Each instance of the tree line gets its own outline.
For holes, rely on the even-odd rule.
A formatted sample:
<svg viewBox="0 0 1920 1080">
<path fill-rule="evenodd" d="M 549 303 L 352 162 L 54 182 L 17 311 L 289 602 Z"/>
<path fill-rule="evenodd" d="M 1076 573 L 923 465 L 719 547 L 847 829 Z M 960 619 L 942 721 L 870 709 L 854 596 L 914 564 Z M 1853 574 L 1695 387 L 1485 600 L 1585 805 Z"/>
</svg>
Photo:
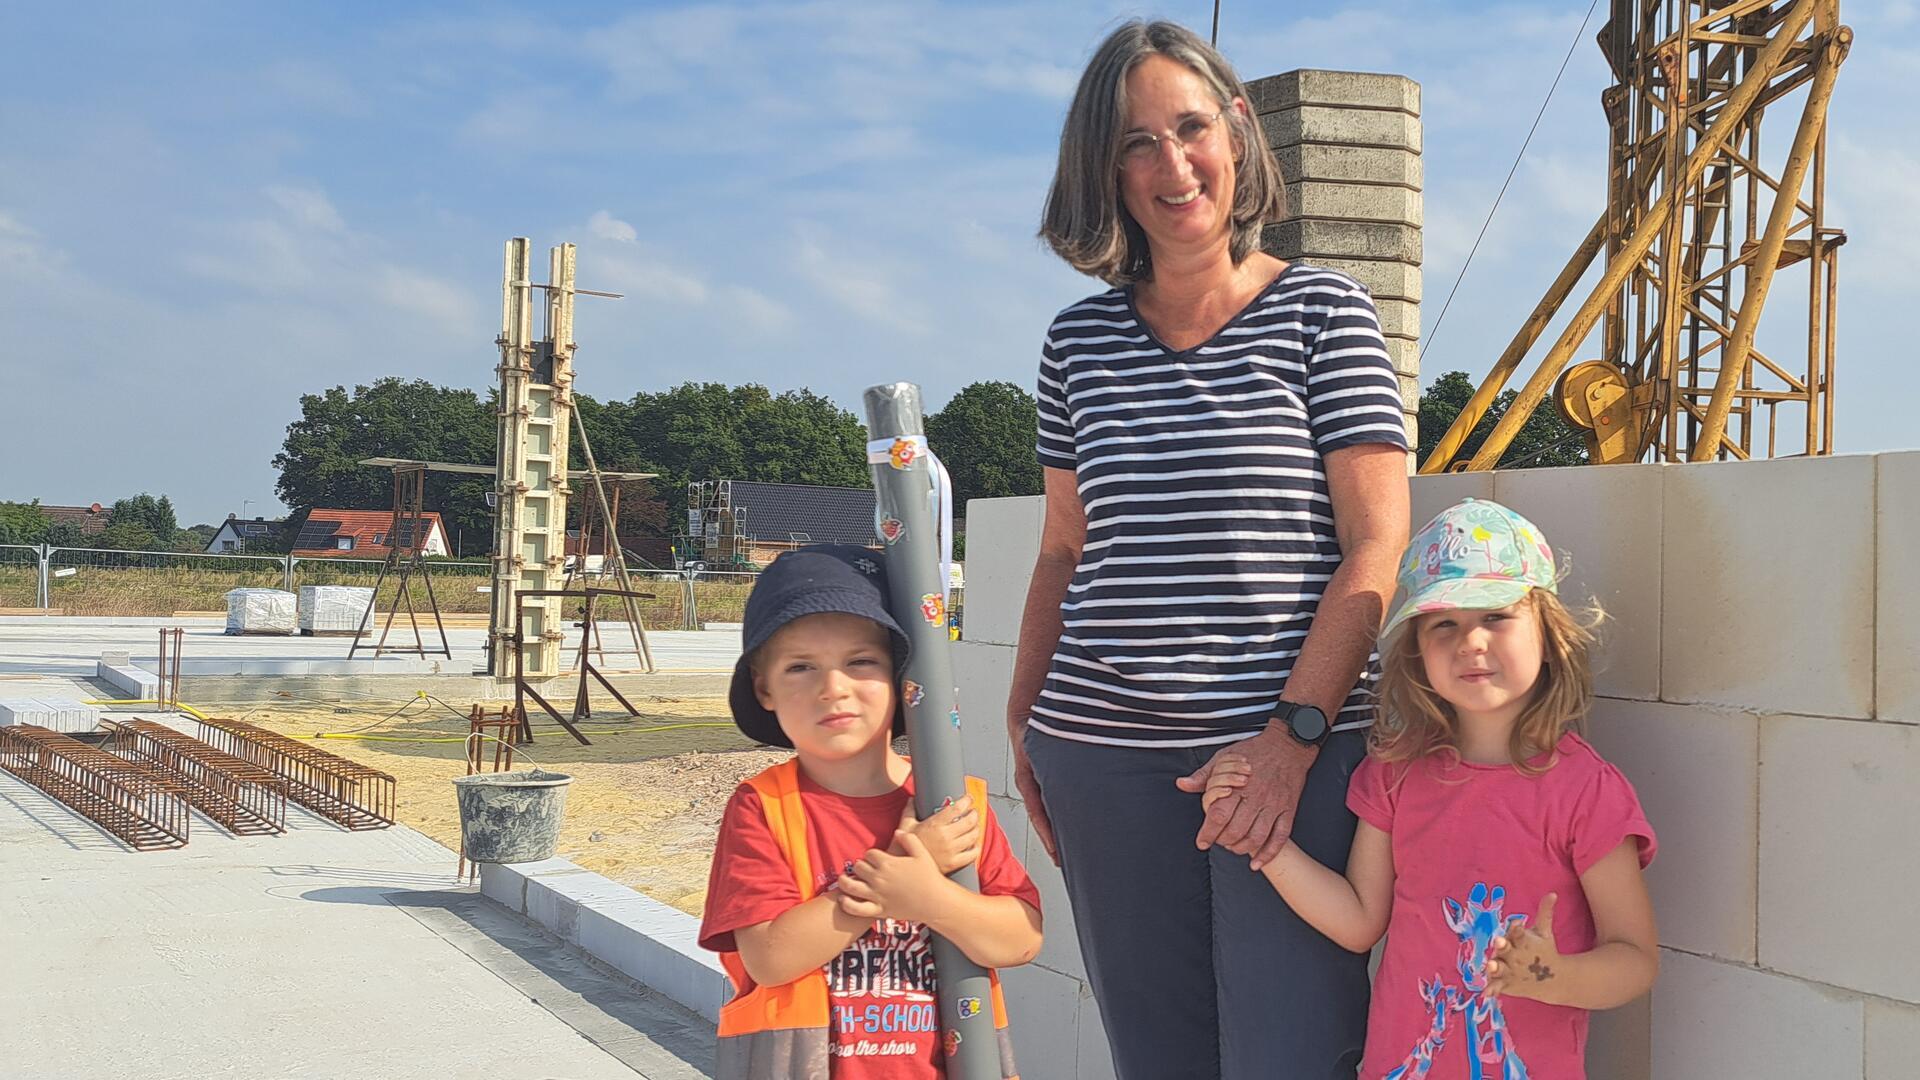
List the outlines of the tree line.
<svg viewBox="0 0 1920 1080">
<path fill-rule="evenodd" d="M 204 550 L 219 527 L 211 524 L 180 528 L 170 498 L 143 493 L 115 501 L 108 510 L 105 529 L 89 533 L 78 522 L 52 519 L 37 502 L 0 502 L 0 543 L 131 550 L 195 552 Z"/>
<path fill-rule="evenodd" d="M 641 391 L 622 401 L 575 394 L 575 405 L 602 470 L 659 473 L 658 479 L 624 487 L 619 531 L 623 538 L 665 541 L 684 518 L 686 485 L 695 481 L 722 479 L 866 488 L 865 427 L 853 413 L 808 388 L 775 394 L 765 386 L 688 382 L 660 391 Z M 286 551 L 311 509 L 388 509 L 392 504 L 391 473 L 358 463 L 368 457 L 389 457 L 467 464 L 493 464 L 498 427 L 493 393 L 387 377 L 371 384 L 301 395 L 298 412 L 273 463 L 279 472 L 275 491 L 292 511 L 280 536 L 249 542 L 249 550 Z M 1038 408 L 1031 393 L 1008 381 L 985 381 L 966 386 L 925 419 L 930 444 L 952 474 L 957 500 L 1040 494 L 1043 480 L 1034 452 Z M 0 542 L 202 551 L 218 526 L 178 527 L 169 498 L 142 494 L 114 502 L 105 533 L 84 534 L 72 523 L 53 524 L 34 504 L 0 502 Z M 489 549 L 493 515 L 485 500 L 490 477 L 434 472 L 426 479 L 426 507 L 441 514 L 450 540 L 470 555 Z M 1500 462 L 1506 468 L 1585 464 L 1587 444 L 1553 409 L 1537 409 Z M 1464 372 L 1439 375 L 1421 396 L 1418 457 L 1422 463 L 1471 395 L 1475 384 Z M 1474 429 L 1463 450 L 1473 453 L 1512 403 L 1514 392 L 1506 391 Z M 571 460 L 578 469 L 586 459 L 574 432 Z M 586 492 L 576 482 L 574 504 L 583 505 Z"/>
</svg>

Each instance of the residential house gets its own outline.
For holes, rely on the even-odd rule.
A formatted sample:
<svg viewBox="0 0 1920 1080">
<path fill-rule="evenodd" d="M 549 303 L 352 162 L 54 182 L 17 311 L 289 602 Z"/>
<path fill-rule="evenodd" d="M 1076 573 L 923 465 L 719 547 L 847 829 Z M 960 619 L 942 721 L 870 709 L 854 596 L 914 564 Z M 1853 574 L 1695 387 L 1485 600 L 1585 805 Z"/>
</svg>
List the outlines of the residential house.
<svg viewBox="0 0 1920 1080">
<path fill-rule="evenodd" d="M 709 549 L 732 550 L 751 563 L 763 566 L 782 552 L 817 542 L 879 546 L 874 518 L 876 499 L 872 488 L 848 488 L 740 481 L 728 483 L 728 504 L 710 513 L 721 536 L 705 545 Z"/>
<path fill-rule="evenodd" d="M 96 502 L 86 506 L 73 506 L 41 504 L 38 508 L 49 520 L 51 524 L 72 523 L 77 525 L 83 534 L 92 535 L 102 533 L 106 529 L 111 511 Z"/>
<path fill-rule="evenodd" d="M 390 511 L 316 509 L 310 511 L 296 539 L 292 554 L 301 558 L 330 557 L 384 559 L 397 543 L 404 545 L 407 538 L 394 536 L 394 514 Z M 449 552 L 444 526 L 437 512 L 423 515 L 427 532 L 424 541 L 424 552 L 431 556 L 446 556 Z"/>
<path fill-rule="evenodd" d="M 239 519 L 235 514 L 230 514 L 212 537 L 204 551 L 208 553 L 237 553 L 245 550 L 249 541 L 270 540 L 279 533 L 286 519 Z"/>
</svg>

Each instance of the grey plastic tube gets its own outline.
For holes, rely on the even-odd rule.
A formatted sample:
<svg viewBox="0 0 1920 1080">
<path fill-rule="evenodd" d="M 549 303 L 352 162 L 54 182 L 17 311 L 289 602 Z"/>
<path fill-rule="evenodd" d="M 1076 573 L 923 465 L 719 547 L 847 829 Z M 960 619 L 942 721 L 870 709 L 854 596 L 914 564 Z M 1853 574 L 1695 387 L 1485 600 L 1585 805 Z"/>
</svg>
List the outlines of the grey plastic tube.
<svg viewBox="0 0 1920 1080">
<path fill-rule="evenodd" d="M 876 529 L 887 546 L 890 609 L 908 636 L 912 652 L 902 682 L 915 787 L 915 815 L 923 820 L 966 793 L 958 706 L 950 649 L 944 570 L 937 532 L 936 497 L 938 481 L 926 452 L 920 390 L 916 384 L 901 382 L 870 387 L 864 394 L 871 471 L 876 493 Z M 1001 1073 L 989 974 L 951 943 L 936 935 L 933 941 L 938 977 L 941 1032 L 949 1080 L 999 1080 Z M 978 890 L 978 872 L 970 865 L 951 876 L 970 890 Z"/>
</svg>

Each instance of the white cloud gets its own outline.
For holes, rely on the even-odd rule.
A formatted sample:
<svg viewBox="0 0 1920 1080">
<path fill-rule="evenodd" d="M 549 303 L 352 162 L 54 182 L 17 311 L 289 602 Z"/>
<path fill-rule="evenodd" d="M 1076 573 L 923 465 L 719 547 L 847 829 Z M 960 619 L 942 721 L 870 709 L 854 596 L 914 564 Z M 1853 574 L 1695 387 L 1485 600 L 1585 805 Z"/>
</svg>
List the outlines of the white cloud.
<svg viewBox="0 0 1920 1080">
<path fill-rule="evenodd" d="M 308 188 L 274 185 L 264 189 L 267 197 L 289 215 L 300 226 L 338 234 L 345 230 L 345 222 L 324 192 L 316 188 Z"/>
<path fill-rule="evenodd" d="M 866 251 L 850 256 L 842 250 L 829 250 L 829 244 L 841 247 L 841 241 L 815 222 L 798 222 L 794 266 L 800 277 L 837 305 L 875 326 L 914 336 L 926 336 L 933 332 L 933 321 L 922 305 L 895 286 L 907 282 L 908 273 L 883 251 Z"/>
<path fill-rule="evenodd" d="M 633 243 L 637 238 L 637 233 L 633 226 L 627 222 L 614 217 L 605 209 L 594 212 L 587 224 L 587 229 L 590 235 L 602 239 L 625 243 Z"/>
</svg>

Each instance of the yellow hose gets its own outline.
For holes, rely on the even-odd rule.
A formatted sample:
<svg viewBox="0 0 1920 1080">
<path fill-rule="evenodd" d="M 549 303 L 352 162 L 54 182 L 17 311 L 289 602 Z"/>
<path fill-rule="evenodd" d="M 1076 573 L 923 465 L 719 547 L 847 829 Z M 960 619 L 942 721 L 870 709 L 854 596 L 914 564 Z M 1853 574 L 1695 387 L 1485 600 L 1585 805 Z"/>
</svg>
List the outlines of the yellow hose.
<svg viewBox="0 0 1920 1080">
<path fill-rule="evenodd" d="M 322 732 L 311 735 L 292 735 L 288 737 L 314 739 L 347 739 L 369 741 L 407 743 L 438 743 L 465 742 L 466 736 L 436 737 L 432 738 Z M 594 734 L 615 734 L 637 732 L 660 732 L 693 728 L 734 727 L 730 721 L 708 721 L 671 724 L 592 729 Z M 82 703 L 96 706 L 119 705 L 158 705 L 162 703 L 152 699 L 93 699 Z M 207 720 L 208 716 L 192 706 L 177 701 L 174 706 L 198 719 Z"/>
<path fill-rule="evenodd" d="M 445 743 L 466 742 L 467 736 L 427 737 L 410 737 L 366 734 L 332 733 L 323 732 L 310 735 L 294 735 L 289 737 L 315 739 L 346 739 L 368 741 L 410 743 Z M 682 729 L 717 727 L 734 727 L 731 722 L 711 721 L 606 729 L 592 729 L 593 734 L 612 734 L 636 732 L 659 732 Z"/>
<path fill-rule="evenodd" d="M 83 702 L 83 704 L 100 706 L 111 705 L 161 705 L 162 703 L 154 699 L 91 699 Z M 210 718 L 192 706 L 179 702 L 173 702 L 175 707 L 201 720 L 206 720 Z"/>
</svg>

